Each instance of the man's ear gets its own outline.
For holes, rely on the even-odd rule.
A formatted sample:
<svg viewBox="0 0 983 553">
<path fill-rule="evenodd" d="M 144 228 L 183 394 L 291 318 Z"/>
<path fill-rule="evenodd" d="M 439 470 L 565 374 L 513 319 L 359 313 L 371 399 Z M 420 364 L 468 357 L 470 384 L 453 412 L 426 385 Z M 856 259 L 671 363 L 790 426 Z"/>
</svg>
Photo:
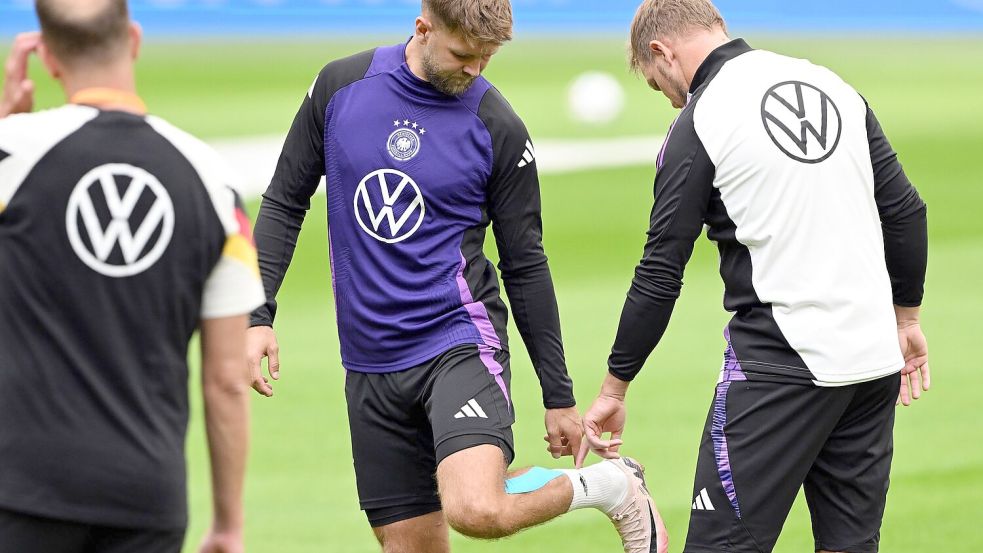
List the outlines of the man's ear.
<svg viewBox="0 0 983 553">
<path fill-rule="evenodd" d="M 415 22 L 415 36 L 419 38 L 422 44 L 426 44 L 430 35 L 433 31 L 433 25 L 430 20 L 430 19 L 423 15 L 420 15 Z"/>
<path fill-rule="evenodd" d="M 130 44 L 130 53 L 131 59 L 135 61 L 138 57 L 142 43 L 142 28 L 139 23 L 131 21 L 128 29 Z"/>
<path fill-rule="evenodd" d="M 54 56 L 46 45 L 43 38 L 38 46 L 37 54 L 43 65 L 51 77 L 57 80 L 61 78 L 63 72 L 62 69 L 61 64 Z"/>
<path fill-rule="evenodd" d="M 675 52 L 664 42 L 656 40 L 652 40 L 649 44 L 649 47 L 654 57 L 659 57 L 664 58 L 665 61 L 670 64 L 675 60 Z"/>
</svg>

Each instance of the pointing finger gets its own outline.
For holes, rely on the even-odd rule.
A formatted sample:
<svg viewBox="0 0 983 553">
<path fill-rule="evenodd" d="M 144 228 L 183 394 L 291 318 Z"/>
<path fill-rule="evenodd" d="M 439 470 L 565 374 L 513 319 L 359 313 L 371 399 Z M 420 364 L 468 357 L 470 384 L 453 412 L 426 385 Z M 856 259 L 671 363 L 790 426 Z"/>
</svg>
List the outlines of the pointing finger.
<svg viewBox="0 0 983 553">
<path fill-rule="evenodd" d="M 580 445 L 579 451 L 577 452 L 574 460 L 574 464 L 575 468 L 582 468 L 585 460 L 590 449 L 589 444 L 587 440 L 583 440 Z"/>
<path fill-rule="evenodd" d="M 566 438 L 568 442 L 568 448 L 571 452 L 569 454 L 579 455 L 579 452 L 582 448 L 583 436 L 582 432 L 577 432 L 573 435 L 567 436 Z"/>
</svg>

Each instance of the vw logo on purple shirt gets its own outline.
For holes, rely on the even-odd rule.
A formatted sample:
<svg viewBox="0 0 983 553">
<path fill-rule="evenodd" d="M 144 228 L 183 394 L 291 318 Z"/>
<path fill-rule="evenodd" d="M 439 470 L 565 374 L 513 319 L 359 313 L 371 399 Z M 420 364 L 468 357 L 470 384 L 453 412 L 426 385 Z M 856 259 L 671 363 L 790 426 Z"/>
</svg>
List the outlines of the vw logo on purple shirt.
<svg viewBox="0 0 983 553">
<path fill-rule="evenodd" d="M 360 182 L 355 194 L 354 207 L 357 222 L 365 232 L 377 240 L 390 244 L 398 243 L 412 236 L 420 227 L 424 219 L 426 209 L 423 196 L 419 188 L 412 178 L 400 171 L 391 169 L 379 169 L 368 174 Z"/>
</svg>

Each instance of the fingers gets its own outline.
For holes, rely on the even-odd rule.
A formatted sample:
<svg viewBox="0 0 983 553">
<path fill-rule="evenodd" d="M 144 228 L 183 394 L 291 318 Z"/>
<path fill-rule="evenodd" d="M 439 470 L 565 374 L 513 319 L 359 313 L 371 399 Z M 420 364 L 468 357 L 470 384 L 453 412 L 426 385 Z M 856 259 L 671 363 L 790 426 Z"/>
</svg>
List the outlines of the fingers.
<svg viewBox="0 0 983 553">
<path fill-rule="evenodd" d="M 30 54 L 35 51 L 40 43 L 40 33 L 23 33 L 15 38 L 11 51 L 6 61 L 4 69 L 5 75 L 4 81 L 3 102 L 14 113 L 33 103 L 34 84 L 27 78 L 28 68 L 28 62 Z"/>
<path fill-rule="evenodd" d="M 594 453 L 604 459 L 618 459 L 621 457 L 617 450 L 608 448 L 603 450 L 595 449 L 592 450 Z"/>
<path fill-rule="evenodd" d="M 544 439 L 549 443 L 548 450 L 554 458 L 574 455 L 580 450 L 583 430 L 580 416 L 573 410 L 565 410 L 559 417 L 556 410 L 548 412 L 546 419 L 546 427 L 547 433 Z"/>
<path fill-rule="evenodd" d="M 620 430 L 611 432 L 611 440 L 609 440 L 612 445 L 609 448 L 610 451 L 617 453 L 623 443 L 622 436 L 622 430 Z M 617 455 L 617 459 L 621 455 Z"/>
<path fill-rule="evenodd" d="M 278 345 L 275 341 L 269 347 L 267 351 L 268 361 L 268 368 L 270 376 L 275 380 L 279 379 L 280 364 L 279 357 L 279 349 Z"/>
<path fill-rule="evenodd" d="M 927 355 L 923 355 L 910 358 L 905 361 L 905 366 L 902 370 L 906 373 L 909 373 L 917 370 L 926 364 L 928 360 Z"/>
<path fill-rule="evenodd" d="M 558 459 L 562 457 L 576 455 L 580 450 L 582 446 L 582 434 L 577 434 L 572 437 L 565 435 L 560 436 L 557 438 L 552 438 L 547 434 L 543 438 L 548 444 L 546 449 L 554 459 Z"/>
<path fill-rule="evenodd" d="M 17 36 L 4 68 L 4 85 L 2 98 L 0 98 L 0 117 L 18 113 L 30 112 L 33 108 L 34 102 L 34 83 L 27 77 L 29 56 L 40 45 L 40 33 L 25 33 Z"/>
<path fill-rule="evenodd" d="M 601 457 L 607 459 L 617 459 L 621 456 L 616 452 L 623 442 L 614 436 L 620 436 L 620 432 L 612 433 L 612 438 L 607 440 L 602 438 L 599 431 L 590 424 L 585 424 L 585 443 L 589 443 L 589 448 L 596 454 Z"/>
<path fill-rule="evenodd" d="M 251 386 L 257 392 L 266 397 L 273 397 L 273 388 L 269 385 L 269 381 L 264 377 L 260 375 L 252 379 Z"/>
<path fill-rule="evenodd" d="M 581 419 L 577 411 L 574 407 L 549 409 L 546 411 L 545 420 L 546 434 L 543 439 L 548 443 L 547 450 L 555 460 L 564 456 L 573 456 L 578 452 L 580 445 L 580 437 L 582 433 Z"/>
<path fill-rule="evenodd" d="M 586 443 L 583 439 L 583 430 L 578 425 L 577 431 L 571 435 L 566 436 L 568 440 L 570 453 L 567 455 L 578 455 L 583 448 L 583 444 Z"/>
<path fill-rule="evenodd" d="M 916 370 L 908 373 L 909 385 L 909 389 L 912 400 L 917 400 L 921 398 L 922 388 L 920 371 Z"/>
<path fill-rule="evenodd" d="M 273 329 L 269 327 L 258 326 L 250 328 L 247 334 L 247 362 L 251 377 L 251 387 L 263 396 L 270 397 L 274 394 L 268 379 L 263 376 L 262 359 L 267 356 L 270 376 L 274 379 L 279 378 L 279 350 Z"/>
<path fill-rule="evenodd" d="M 257 392 L 266 397 L 272 397 L 273 390 L 268 381 L 262 374 L 261 360 L 263 356 L 262 354 L 256 355 L 252 354 L 248 356 L 248 362 L 251 379 L 251 387 Z"/>
<path fill-rule="evenodd" d="M 909 381 L 908 374 L 902 372 L 901 377 L 901 382 L 899 394 L 899 401 L 902 405 L 906 406 L 910 406 L 911 402 L 910 394 L 909 389 L 910 385 Z"/>
<path fill-rule="evenodd" d="M 558 459 L 563 456 L 572 455 L 573 451 L 568 439 L 564 436 L 559 436 L 548 434 L 544 436 L 544 440 L 549 444 L 546 449 L 554 459 Z"/>
<path fill-rule="evenodd" d="M 584 441 L 588 444 L 590 448 L 601 447 L 600 442 L 599 430 L 596 424 L 592 421 L 584 420 Z"/>
<path fill-rule="evenodd" d="M 575 468 L 582 468 L 585 460 L 590 450 L 590 446 L 588 440 L 582 440 L 580 447 L 576 455 L 574 460 L 574 464 Z"/>
<path fill-rule="evenodd" d="M 901 372 L 901 384 L 898 398 L 896 405 L 910 406 L 914 401 L 919 399 L 924 391 L 928 391 L 931 384 L 930 375 L 930 371 L 926 356 L 921 356 L 908 361 Z"/>
<path fill-rule="evenodd" d="M 36 51 L 41 41 L 41 36 L 39 32 L 31 32 L 17 35 L 13 43 L 13 45 L 5 66 L 6 82 L 12 82 L 18 84 L 26 78 L 27 74 L 28 61 L 30 54 Z"/>
</svg>

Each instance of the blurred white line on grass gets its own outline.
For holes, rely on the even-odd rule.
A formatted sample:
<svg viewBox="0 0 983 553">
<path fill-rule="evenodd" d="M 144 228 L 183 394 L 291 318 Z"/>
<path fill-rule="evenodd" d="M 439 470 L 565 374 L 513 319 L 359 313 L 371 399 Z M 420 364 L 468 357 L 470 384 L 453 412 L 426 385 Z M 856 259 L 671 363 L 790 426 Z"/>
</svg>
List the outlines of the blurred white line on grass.
<svg viewBox="0 0 983 553">
<path fill-rule="evenodd" d="M 540 174 L 548 175 L 600 169 L 646 165 L 653 166 L 665 137 L 653 135 L 583 140 L 545 139 L 535 142 L 536 160 Z M 283 136 L 261 136 L 245 138 L 213 140 L 209 142 L 231 166 L 238 181 L 233 183 L 245 198 L 256 198 L 264 192 L 273 174 L 283 142 Z"/>
</svg>

